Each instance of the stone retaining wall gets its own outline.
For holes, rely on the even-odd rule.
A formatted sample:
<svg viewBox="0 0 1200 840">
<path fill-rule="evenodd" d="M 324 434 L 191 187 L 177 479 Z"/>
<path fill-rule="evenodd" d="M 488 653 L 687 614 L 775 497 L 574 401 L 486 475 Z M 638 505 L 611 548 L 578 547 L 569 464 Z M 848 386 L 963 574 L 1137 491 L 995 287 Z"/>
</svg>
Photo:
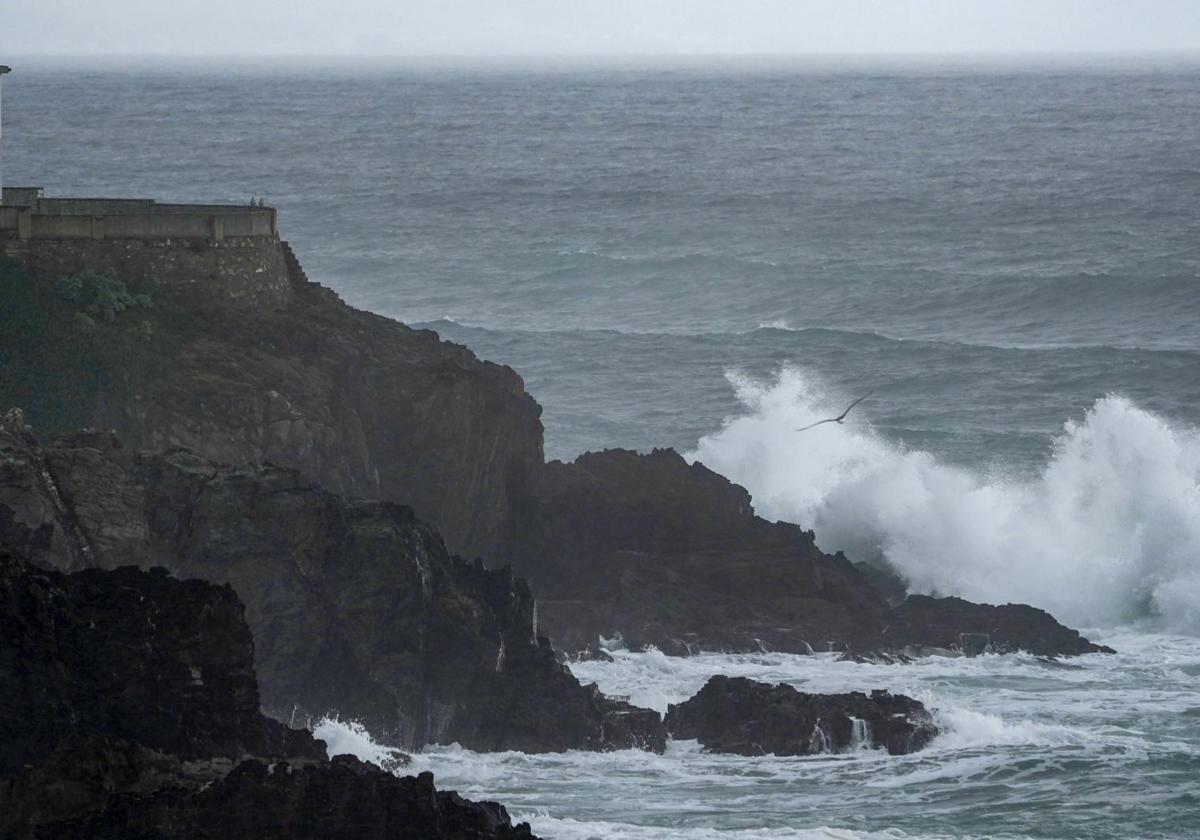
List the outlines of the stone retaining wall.
<svg viewBox="0 0 1200 840">
<path fill-rule="evenodd" d="M 79 273 L 85 270 L 109 273 L 134 286 L 148 280 L 159 286 L 195 293 L 200 298 L 215 296 L 251 307 L 284 305 L 291 299 L 292 289 L 280 242 L 276 237 L 243 237 L 216 241 L 200 239 L 19 239 L 11 237 L 0 239 L 0 254 L 19 262 L 40 276 L 51 278 Z"/>
</svg>

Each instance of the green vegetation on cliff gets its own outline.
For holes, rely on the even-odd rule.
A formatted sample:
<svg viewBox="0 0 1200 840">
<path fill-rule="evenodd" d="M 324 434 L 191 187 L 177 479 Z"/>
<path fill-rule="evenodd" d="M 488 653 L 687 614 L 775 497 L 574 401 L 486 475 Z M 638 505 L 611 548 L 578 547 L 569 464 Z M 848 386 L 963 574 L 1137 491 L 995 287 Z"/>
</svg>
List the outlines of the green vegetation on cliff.
<svg viewBox="0 0 1200 840">
<path fill-rule="evenodd" d="M 148 289 L 133 289 L 111 276 L 89 271 L 48 280 L 36 277 L 14 262 L 0 260 L 0 390 L 9 405 L 21 405 L 37 434 L 46 435 L 60 433 L 96 422 L 96 406 L 130 399 L 135 381 L 159 370 L 171 359 L 172 330 L 156 330 L 156 322 L 167 314 L 152 306 Z"/>
</svg>

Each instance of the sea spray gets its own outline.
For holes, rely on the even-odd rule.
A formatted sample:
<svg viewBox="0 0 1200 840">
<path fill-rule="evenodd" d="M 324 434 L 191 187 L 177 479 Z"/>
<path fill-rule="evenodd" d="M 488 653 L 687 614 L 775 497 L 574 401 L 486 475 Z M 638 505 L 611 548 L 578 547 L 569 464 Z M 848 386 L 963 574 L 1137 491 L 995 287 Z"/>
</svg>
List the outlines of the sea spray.
<svg viewBox="0 0 1200 840">
<path fill-rule="evenodd" d="M 844 425 L 828 424 L 800 433 L 798 427 L 841 412 L 845 400 L 826 392 L 815 378 L 797 367 L 786 367 L 768 383 L 733 373 L 729 377 L 746 411 L 701 440 L 688 455 L 749 488 L 759 514 L 812 527 L 825 550 L 845 550 L 853 560 L 885 560 L 919 592 L 957 595 L 990 603 L 1023 602 L 1044 608 L 1069 624 L 1111 626 L 1150 616 L 1162 617 L 1173 630 L 1200 633 L 1200 434 L 1183 430 L 1117 396 L 1100 397 L 1080 421 L 1067 420 L 1042 471 L 1032 480 L 985 474 L 944 464 L 927 452 L 908 450 L 888 442 L 870 428 L 870 402 L 858 407 Z M 887 399 L 884 388 L 873 399 Z"/>
<path fill-rule="evenodd" d="M 330 757 L 343 754 L 353 755 L 361 760 L 371 762 L 389 771 L 396 771 L 408 764 L 409 758 L 399 750 L 379 743 L 375 740 L 362 724 L 356 721 L 344 721 L 336 717 L 327 716 L 320 719 L 312 728 L 313 736 L 326 742 L 327 752 Z"/>
</svg>

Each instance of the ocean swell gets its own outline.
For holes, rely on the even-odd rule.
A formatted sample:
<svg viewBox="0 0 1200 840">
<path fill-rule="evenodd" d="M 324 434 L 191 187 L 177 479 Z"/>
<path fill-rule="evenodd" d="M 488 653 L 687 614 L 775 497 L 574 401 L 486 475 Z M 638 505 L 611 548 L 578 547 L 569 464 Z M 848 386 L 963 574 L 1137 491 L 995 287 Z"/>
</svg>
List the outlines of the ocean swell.
<svg viewBox="0 0 1200 840">
<path fill-rule="evenodd" d="M 1100 397 L 1082 419 L 1066 421 L 1043 468 L 1034 479 L 982 473 L 945 464 L 929 453 L 897 446 L 870 428 L 870 401 L 857 408 L 844 425 L 827 424 L 799 433 L 799 427 L 840 413 L 850 398 L 827 391 L 815 377 L 792 365 L 767 382 L 730 372 L 729 377 L 746 412 L 730 419 L 687 454 L 750 489 L 759 514 L 812 527 L 825 550 L 843 549 L 854 560 L 886 561 L 918 592 L 958 595 L 987 603 L 1020 602 L 1033 604 L 1076 626 L 1113 626 L 1148 618 L 1161 619 L 1171 630 L 1200 634 L 1200 432 L 1177 428 L 1119 396 Z M 871 399 L 887 400 L 886 389 Z"/>
</svg>

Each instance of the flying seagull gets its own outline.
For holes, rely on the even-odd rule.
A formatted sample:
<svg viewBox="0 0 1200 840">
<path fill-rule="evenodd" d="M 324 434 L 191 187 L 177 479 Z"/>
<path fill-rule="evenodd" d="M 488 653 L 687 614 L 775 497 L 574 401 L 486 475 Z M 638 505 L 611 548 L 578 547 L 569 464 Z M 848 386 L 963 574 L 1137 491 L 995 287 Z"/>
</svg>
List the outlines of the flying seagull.
<svg viewBox="0 0 1200 840">
<path fill-rule="evenodd" d="M 796 430 L 798 431 L 804 431 L 823 424 L 834 422 L 841 424 L 852 409 L 874 392 L 874 388 L 862 396 L 852 402 L 839 417 L 825 419 Z"/>
</svg>

